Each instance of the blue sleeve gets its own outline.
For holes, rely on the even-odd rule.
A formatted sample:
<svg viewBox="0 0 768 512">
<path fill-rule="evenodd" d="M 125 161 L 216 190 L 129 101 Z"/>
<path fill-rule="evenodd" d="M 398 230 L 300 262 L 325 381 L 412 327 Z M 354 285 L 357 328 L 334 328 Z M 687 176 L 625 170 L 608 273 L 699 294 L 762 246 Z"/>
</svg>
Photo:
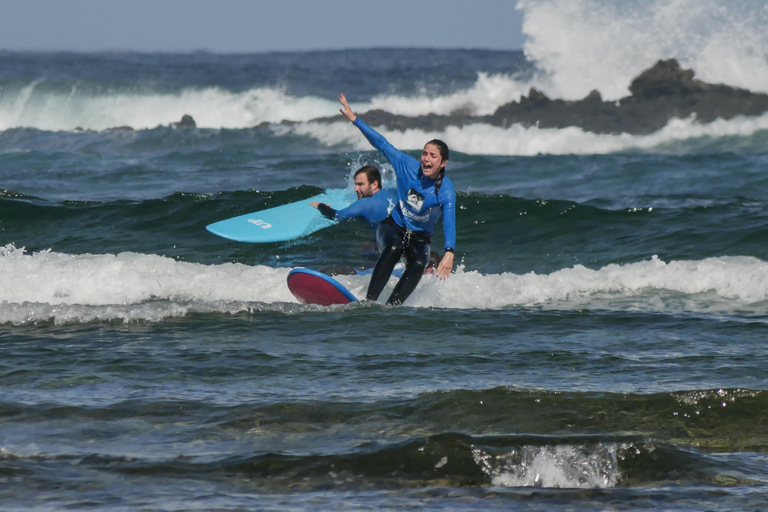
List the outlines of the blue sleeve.
<svg viewBox="0 0 768 512">
<path fill-rule="evenodd" d="M 389 211 L 394 204 L 394 200 L 390 200 L 390 196 L 388 190 L 379 190 L 373 196 L 361 198 L 350 206 L 336 212 L 334 219 L 343 220 L 357 218 L 363 218 L 374 228 L 389 215 Z"/>
<path fill-rule="evenodd" d="M 362 133 L 374 148 L 378 149 L 387 159 L 393 166 L 395 171 L 398 176 L 402 173 L 408 173 L 409 176 L 415 176 L 420 166 L 420 162 L 413 157 L 397 149 L 375 130 L 365 123 L 358 117 L 353 123 Z"/>
<path fill-rule="evenodd" d="M 368 203 L 367 198 L 363 198 L 356 201 L 350 206 L 337 211 L 334 218 L 338 220 L 351 219 L 361 217 L 365 217 L 368 212 L 369 208 L 366 203 Z"/>
<path fill-rule="evenodd" d="M 382 135 L 362 121 L 358 116 L 357 118 L 353 123 L 362 133 L 371 144 L 373 146 L 384 154 L 389 159 L 391 154 L 400 152 L 386 140 Z"/>
<path fill-rule="evenodd" d="M 445 249 L 455 249 L 456 235 L 455 213 L 456 209 L 456 196 L 455 189 L 450 179 L 444 178 L 440 191 L 441 200 L 443 208 L 443 219 L 442 219 L 444 235 Z"/>
</svg>

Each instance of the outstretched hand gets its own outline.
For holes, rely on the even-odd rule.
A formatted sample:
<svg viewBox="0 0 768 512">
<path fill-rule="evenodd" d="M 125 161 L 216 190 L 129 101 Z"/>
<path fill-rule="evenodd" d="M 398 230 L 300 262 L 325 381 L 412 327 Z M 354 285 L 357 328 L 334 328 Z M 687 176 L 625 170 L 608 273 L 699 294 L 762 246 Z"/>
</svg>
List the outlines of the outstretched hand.
<svg viewBox="0 0 768 512">
<path fill-rule="evenodd" d="M 339 110 L 343 115 L 353 122 L 355 121 L 357 117 L 352 110 L 344 94 L 340 93 L 339 99 L 343 108 Z"/>
<path fill-rule="evenodd" d="M 437 268 L 436 271 L 437 276 L 442 280 L 446 279 L 452 271 L 454 259 L 454 252 L 446 251 Z"/>
</svg>

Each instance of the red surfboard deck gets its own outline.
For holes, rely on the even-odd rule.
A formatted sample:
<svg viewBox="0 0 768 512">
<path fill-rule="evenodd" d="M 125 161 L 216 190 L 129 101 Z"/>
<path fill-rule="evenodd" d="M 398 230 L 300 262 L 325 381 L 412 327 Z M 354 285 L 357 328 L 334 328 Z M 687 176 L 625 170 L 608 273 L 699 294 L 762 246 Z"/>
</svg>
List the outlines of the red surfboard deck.
<svg viewBox="0 0 768 512">
<path fill-rule="evenodd" d="M 323 273 L 304 268 L 296 268 L 291 271 L 287 278 L 288 288 L 299 301 L 305 304 L 316 304 L 326 306 L 337 304 L 346 304 L 357 301 L 353 294 L 337 281 Z"/>
</svg>

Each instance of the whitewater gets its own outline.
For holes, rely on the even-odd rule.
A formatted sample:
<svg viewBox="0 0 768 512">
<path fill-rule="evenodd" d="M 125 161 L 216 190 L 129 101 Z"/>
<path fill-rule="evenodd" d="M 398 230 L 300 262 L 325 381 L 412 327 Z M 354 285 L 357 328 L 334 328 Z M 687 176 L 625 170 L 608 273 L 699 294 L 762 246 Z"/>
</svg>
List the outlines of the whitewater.
<svg viewBox="0 0 768 512">
<path fill-rule="evenodd" d="M 233 314 L 268 307 L 274 310 L 295 313 L 297 301 L 284 285 L 290 268 L 273 268 L 261 265 L 251 266 L 235 263 L 208 265 L 177 261 L 166 257 L 136 253 L 71 255 L 46 251 L 30 254 L 23 249 L 7 246 L 0 251 L 0 272 L 7 276 L 0 285 L 0 322 L 18 324 L 52 321 L 56 323 L 87 322 L 96 320 L 157 321 L 190 313 L 212 312 Z M 708 258 L 700 261 L 663 261 L 654 257 L 647 261 L 590 269 L 580 265 L 545 274 L 483 274 L 477 271 L 464 271 L 461 265 L 450 279 L 443 281 L 431 276 L 425 277 L 409 304 L 418 308 L 495 309 L 527 307 L 570 310 L 589 309 L 616 311 L 642 311 L 764 315 L 768 313 L 768 263 L 751 257 Z M 364 298 L 368 277 L 355 275 L 335 277 L 359 298 Z M 322 307 L 304 305 L 303 309 L 324 311 Z M 397 281 L 393 278 L 388 289 Z"/>
</svg>

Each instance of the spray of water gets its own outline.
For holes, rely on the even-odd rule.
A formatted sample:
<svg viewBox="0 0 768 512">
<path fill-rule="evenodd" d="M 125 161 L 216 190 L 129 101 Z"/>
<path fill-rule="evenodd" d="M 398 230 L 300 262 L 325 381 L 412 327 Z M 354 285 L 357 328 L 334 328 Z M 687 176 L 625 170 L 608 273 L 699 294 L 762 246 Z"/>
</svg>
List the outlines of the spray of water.
<svg viewBox="0 0 768 512">
<path fill-rule="evenodd" d="M 632 79 L 660 59 L 677 58 L 683 67 L 693 69 L 699 79 L 713 83 L 722 83 L 761 92 L 768 92 L 768 7 L 764 0 L 744 0 L 737 2 L 715 0 L 520 0 L 516 7 L 524 13 L 525 54 L 543 72 L 536 84 L 554 98 L 580 99 L 596 88 L 607 99 L 617 99 L 629 94 L 628 86 Z"/>
</svg>

